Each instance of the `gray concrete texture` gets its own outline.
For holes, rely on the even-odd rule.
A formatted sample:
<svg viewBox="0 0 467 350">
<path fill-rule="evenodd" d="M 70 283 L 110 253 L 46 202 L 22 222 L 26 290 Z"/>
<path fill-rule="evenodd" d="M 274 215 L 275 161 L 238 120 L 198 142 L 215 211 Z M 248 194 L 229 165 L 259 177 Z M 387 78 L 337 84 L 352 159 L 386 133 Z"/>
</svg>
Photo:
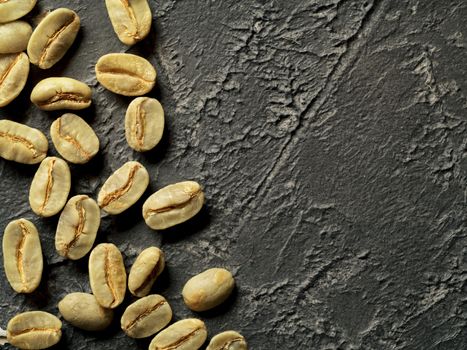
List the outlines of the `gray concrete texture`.
<svg viewBox="0 0 467 350">
<path fill-rule="evenodd" d="M 97 242 L 114 242 L 123 252 L 127 269 L 141 250 L 153 244 L 164 249 L 168 266 L 152 291 L 165 295 L 173 307 L 175 319 L 197 316 L 206 321 L 210 336 L 229 328 L 242 332 L 253 349 L 417 349 L 462 350 L 467 348 L 467 225 L 466 218 L 467 129 L 467 2 L 463 0 L 310 0 L 240 1 L 218 0 L 169 0 L 149 1 L 154 15 L 152 34 L 131 49 L 120 43 L 113 32 L 103 1 L 40 1 L 30 18 L 62 5 L 76 10 L 83 26 L 74 46 L 60 63 L 45 72 L 33 67 L 27 87 L 15 102 L 0 111 L 0 116 L 37 127 L 48 135 L 51 122 L 61 113 L 43 113 L 29 103 L 28 97 L 34 84 L 47 76 L 69 76 L 86 82 L 93 88 L 93 106 L 79 114 L 93 126 L 101 141 L 101 153 L 88 165 L 72 167 L 72 193 L 96 196 L 104 180 L 125 161 L 136 159 L 147 167 L 152 178 L 146 196 L 167 184 L 186 179 L 198 180 L 206 189 L 206 207 L 194 220 L 163 232 L 150 231 L 140 216 L 142 201 L 120 216 L 103 216 Z M 0 160 L 0 231 L 13 219 L 24 217 L 32 220 L 40 231 L 46 267 L 41 286 L 33 295 L 16 295 L 3 277 L 0 281 L 0 326 L 19 311 L 42 309 L 58 315 L 57 302 L 68 292 L 90 291 L 86 258 L 76 262 L 61 259 L 53 248 L 57 218 L 42 219 L 33 215 L 27 200 L 30 183 L 36 168 Z M 132 52 L 148 58 L 158 70 L 157 88 L 148 95 L 158 97 L 165 108 L 167 125 L 161 145 L 147 155 L 131 151 L 124 138 L 124 114 L 130 99 L 112 94 L 97 83 L 93 66 L 101 55 L 111 52 Z M 225 305 L 213 311 L 199 314 L 187 310 L 180 292 L 187 278 L 215 265 L 229 268 L 236 277 L 238 289 Z M 146 349 L 150 339 L 137 341 L 126 337 L 119 327 L 119 317 L 132 298 L 128 296 L 110 330 L 96 334 L 81 331 L 64 322 L 63 340 L 55 349 Z"/>
</svg>

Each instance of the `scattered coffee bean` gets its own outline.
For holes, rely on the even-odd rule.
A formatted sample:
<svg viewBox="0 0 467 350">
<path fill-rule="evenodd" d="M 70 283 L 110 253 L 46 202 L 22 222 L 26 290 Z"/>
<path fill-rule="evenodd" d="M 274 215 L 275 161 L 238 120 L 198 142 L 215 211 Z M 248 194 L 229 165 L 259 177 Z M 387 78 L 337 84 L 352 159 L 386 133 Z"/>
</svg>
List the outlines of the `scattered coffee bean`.
<svg viewBox="0 0 467 350">
<path fill-rule="evenodd" d="M 98 304 L 94 295 L 87 293 L 76 292 L 68 294 L 59 302 L 58 307 L 61 314 L 66 321 L 78 328 L 89 331 L 99 331 L 108 327 L 112 321 L 113 317 L 113 310 L 104 308 Z"/>
<path fill-rule="evenodd" d="M 26 50 L 28 43 L 30 37 L 32 33 L 32 29 L 30 25 L 26 22 L 22 21 L 16 21 L 7 23 L 0 24 L 0 54 L 17 53 Z"/>
<path fill-rule="evenodd" d="M 66 205 L 59 218 L 55 239 L 55 245 L 56 249 L 60 255 L 73 260 L 81 259 L 85 255 L 92 249 L 100 223 L 100 210 L 96 202 L 92 199 L 85 195 L 78 195 L 71 198 Z"/>
<path fill-rule="evenodd" d="M 44 217 L 49 217 L 58 213 L 65 206 L 71 186 L 71 177 L 70 170 L 67 163 L 62 159 L 55 157 L 46 157 L 41 163 L 32 181 L 29 194 L 29 200 L 32 210 L 38 215 Z"/>
<path fill-rule="evenodd" d="M 50 78 L 47 78 L 39 82 L 32 91 L 31 96 L 31 101 L 41 109 L 46 111 L 50 111 L 64 109 L 77 110 L 86 108 L 90 106 L 92 93 L 90 88 L 86 84 L 74 79 L 63 77 L 54 77 Z"/>
<path fill-rule="evenodd" d="M 18 314 L 10 320 L 7 326 L 7 339 L 10 344 L 21 349 L 44 349 L 52 346 L 59 342 L 62 334 L 61 331 L 62 323 L 57 317 L 49 313 L 41 311 L 31 311 Z"/>
<path fill-rule="evenodd" d="M 121 328 L 129 337 L 136 338 L 142 338 L 150 336 L 156 333 L 165 327 L 170 321 L 172 317 L 172 310 L 166 299 L 160 295 L 154 294 L 142 298 L 128 306 L 121 318 Z"/>
<path fill-rule="evenodd" d="M 9 223 L 5 229 L 3 237 L 3 248 L 4 270 L 11 287 L 18 293 L 31 293 L 37 288 L 41 280 L 43 265 L 43 261 L 41 245 L 38 232 L 34 224 L 27 220 L 23 219 L 19 219 Z"/>
<path fill-rule="evenodd" d="M 29 60 L 27 56 L 23 51 L 19 53 L 9 54 L 0 54 L 0 107 L 3 107 L 7 105 L 17 97 L 23 89 L 27 80 L 29 72 Z"/>
<path fill-rule="evenodd" d="M 159 333 L 155 337 L 150 343 L 149 350 L 196 350 L 200 348 L 207 338 L 207 332 L 206 327 L 203 321 L 196 319 L 184 319 L 173 324 Z"/>
<path fill-rule="evenodd" d="M 128 281 L 128 287 L 131 293 L 138 297 L 144 297 L 149 293 L 155 281 L 165 268 L 165 261 L 164 254 L 158 247 L 149 247 L 142 251 L 136 259 L 130 271 Z"/>
<path fill-rule="evenodd" d="M 67 113 L 54 121 L 51 126 L 50 133 L 53 144 L 61 156 L 71 163 L 80 164 L 86 163 L 96 155 L 99 149 L 99 140 L 91 127 L 81 118 L 75 114 Z"/>
<path fill-rule="evenodd" d="M 160 230 L 165 229 L 186 221 L 196 215 L 202 208 L 204 201 L 204 194 L 199 184 L 192 181 L 186 181 L 167 186 L 154 193 L 146 200 L 143 206 L 143 216 L 147 225 L 154 230 Z"/>
<path fill-rule="evenodd" d="M 141 152 L 151 150 L 158 144 L 162 137 L 164 128 L 164 112 L 162 106 L 156 99 L 145 97 L 138 97 L 130 103 L 125 116 L 125 131 L 126 139 L 130 147 L 137 151 Z"/>
<path fill-rule="evenodd" d="M 135 161 L 131 161 L 126 163 L 112 174 L 106 181 L 102 187 L 98 195 L 98 204 L 103 210 L 110 214 L 118 214 L 124 211 L 137 202 L 145 191 L 149 183 L 149 174 L 143 165 Z"/>
<path fill-rule="evenodd" d="M 22 124 L 7 120 L 0 120 L 0 156 L 5 159 L 26 164 L 35 164 L 41 162 L 46 156 L 48 148 L 48 141 L 44 134 L 38 130 Z"/>
<path fill-rule="evenodd" d="M 126 273 L 122 255 L 115 245 L 108 243 L 103 243 L 96 246 L 90 254 L 89 263 L 89 273 L 91 289 L 96 298 L 97 302 L 103 307 L 112 309 L 120 305 L 124 298 L 126 289 Z"/>
<path fill-rule="evenodd" d="M 27 52 L 30 59 L 31 63 L 43 69 L 47 69 L 51 67 L 63 57 L 74 41 L 80 28 L 80 20 L 77 14 L 72 10 L 64 8 L 59 8 L 48 14 L 39 24 L 35 29 L 28 43 Z"/>
<path fill-rule="evenodd" d="M 13 21 L 24 16 L 32 10 L 36 3 L 36 0 L 2 0 L 0 3 L 0 23 L 4 23 Z"/>
<path fill-rule="evenodd" d="M 224 302 L 230 295 L 234 288 L 235 283 L 232 275 L 228 270 L 221 268 L 211 268 L 195 276 L 188 280 L 183 289 L 182 293 L 185 304 L 193 311 L 205 311 L 213 308 Z"/>
<path fill-rule="evenodd" d="M 210 342 L 206 350 L 248 350 L 247 344 L 244 337 L 240 334 L 234 331 L 226 331 L 221 333 L 220 333 L 213 337 Z"/>
<path fill-rule="evenodd" d="M 151 27 L 152 15 L 147 0 L 106 0 L 106 7 L 114 30 L 120 41 L 127 45 L 132 45 L 144 39 L 148 34 Z"/>
<path fill-rule="evenodd" d="M 155 84 L 156 78 L 156 71 L 149 61 L 139 56 L 123 53 L 112 53 L 102 56 L 98 61 L 95 68 L 97 80 L 107 89 L 115 93 L 126 96 L 141 96 L 151 91 Z"/>
</svg>

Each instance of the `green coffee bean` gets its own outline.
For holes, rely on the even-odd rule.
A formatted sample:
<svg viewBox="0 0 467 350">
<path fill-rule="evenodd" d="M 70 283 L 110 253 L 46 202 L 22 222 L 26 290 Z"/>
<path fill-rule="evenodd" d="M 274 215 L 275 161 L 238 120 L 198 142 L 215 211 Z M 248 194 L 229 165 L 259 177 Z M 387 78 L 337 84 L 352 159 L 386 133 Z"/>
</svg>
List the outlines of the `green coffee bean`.
<svg viewBox="0 0 467 350">
<path fill-rule="evenodd" d="M 99 149 L 99 140 L 91 127 L 81 118 L 74 114 L 68 113 L 63 115 L 52 123 L 50 130 L 50 134 L 54 145 L 57 150 L 63 158 L 72 163 L 78 164 L 82 164 L 86 163 L 96 155 Z"/>
<path fill-rule="evenodd" d="M 118 214 L 124 211 L 138 201 L 145 191 L 149 183 L 149 174 L 143 165 L 135 161 L 131 161 L 126 163 L 112 174 L 106 181 L 102 187 L 98 195 L 98 204 L 103 210 L 110 214 Z"/>
<path fill-rule="evenodd" d="M 96 246 L 90 254 L 89 263 L 89 273 L 91 289 L 98 303 L 103 307 L 112 309 L 121 304 L 124 298 L 126 289 L 126 273 L 122 255 L 115 245 L 108 243 L 103 243 Z"/>
<path fill-rule="evenodd" d="M 195 276 L 188 280 L 183 289 L 182 294 L 186 305 L 193 311 L 205 311 L 213 308 L 224 302 L 230 295 L 234 288 L 235 283 L 232 275 L 228 270 L 221 268 L 211 268 Z"/>
<path fill-rule="evenodd" d="M 165 268 L 165 261 L 164 254 L 158 247 L 149 247 L 142 251 L 135 261 L 130 271 L 128 281 L 128 288 L 132 294 L 138 297 L 143 297 L 149 293 L 155 281 Z"/>
<path fill-rule="evenodd" d="M 196 319 L 184 319 L 173 324 L 159 333 L 155 337 L 150 343 L 149 350 L 196 350 L 200 348 L 207 338 L 207 332 L 206 327 L 203 321 Z"/>
<path fill-rule="evenodd" d="M 35 164 L 41 162 L 46 156 L 48 148 L 48 141 L 44 134 L 38 130 L 22 124 L 7 120 L 0 120 L 0 156 L 3 158 L 25 164 Z"/>
<path fill-rule="evenodd" d="M 165 327 L 170 321 L 172 317 L 172 310 L 166 299 L 160 295 L 154 294 L 142 298 L 128 306 L 121 318 L 121 327 L 128 336 L 134 338 L 142 338 L 150 336 L 156 333 Z"/>
<path fill-rule="evenodd" d="M 31 293 L 39 286 L 41 279 L 43 268 L 43 261 L 41 245 L 38 232 L 33 223 L 25 219 L 19 219 L 9 223 L 5 229 L 3 237 L 3 250 L 4 268 L 6 276 L 12 288 L 19 293 Z"/>
<path fill-rule="evenodd" d="M 132 45 L 144 39 L 148 34 L 151 27 L 152 15 L 147 0 L 106 0 L 106 6 L 113 28 L 120 41 L 127 45 Z"/>
<path fill-rule="evenodd" d="M 51 78 L 47 78 L 39 82 L 33 89 L 30 97 L 32 102 L 42 110 L 49 111 L 64 109 L 77 110 L 86 108 L 90 106 L 92 93 L 90 88 L 86 84 L 74 79 L 63 77 L 53 77 Z"/>
<path fill-rule="evenodd" d="M 85 195 L 78 195 L 71 198 L 66 205 L 60 216 L 57 227 L 55 239 L 55 245 L 56 249 L 60 255 L 73 260 L 79 259 L 86 255 L 91 249 L 94 243 L 100 223 L 100 210 L 96 202 L 92 199 Z"/>
<path fill-rule="evenodd" d="M 104 308 L 100 305 L 98 303 L 94 295 L 86 293 L 81 293 L 77 292 L 68 294 L 59 302 L 58 307 L 63 318 L 74 326 L 81 329 L 89 331 L 99 331 L 108 327 L 112 321 L 113 317 L 113 310 Z"/>
<path fill-rule="evenodd" d="M 29 72 L 29 60 L 26 54 L 22 52 L 18 53 L 10 54 L 0 54 L 0 107 L 4 107 L 14 100 L 22 91 L 26 83 Z"/>
<path fill-rule="evenodd" d="M 196 215 L 202 208 L 204 201 L 204 194 L 199 184 L 192 181 L 186 181 L 167 186 L 152 194 L 145 202 L 143 206 L 143 216 L 147 225 L 151 228 L 157 230 L 162 230 L 186 221 Z"/>
<path fill-rule="evenodd" d="M 248 350 L 247 344 L 244 337 L 240 334 L 234 331 L 226 331 L 221 333 L 220 333 L 213 337 L 210 342 L 206 350 Z"/>
<path fill-rule="evenodd" d="M 59 342 L 62 334 L 61 331 L 62 323 L 57 317 L 49 313 L 41 311 L 31 311 L 19 314 L 12 318 L 7 325 L 7 339 L 10 344 L 21 349 L 44 349 L 52 346 Z"/>
<path fill-rule="evenodd" d="M 46 157 L 41 163 L 32 181 L 29 194 L 29 200 L 32 210 L 38 215 L 44 217 L 50 217 L 60 212 L 66 203 L 71 186 L 71 174 L 67 163 L 62 159 L 55 157 Z"/>
<path fill-rule="evenodd" d="M 60 8 L 51 12 L 41 21 L 32 34 L 28 44 L 27 51 L 31 63 L 43 69 L 47 69 L 51 67 L 63 57 L 74 41 L 80 28 L 80 20 L 77 14 L 72 10 L 64 8 Z"/>
<path fill-rule="evenodd" d="M 156 78 L 156 71 L 149 61 L 139 56 L 123 53 L 112 53 L 103 56 L 99 59 L 95 67 L 96 76 L 98 81 L 106 88 L 112 92 L 126 96 L 141 96 L 151 91 L 155 84 Z"/>
</svg>

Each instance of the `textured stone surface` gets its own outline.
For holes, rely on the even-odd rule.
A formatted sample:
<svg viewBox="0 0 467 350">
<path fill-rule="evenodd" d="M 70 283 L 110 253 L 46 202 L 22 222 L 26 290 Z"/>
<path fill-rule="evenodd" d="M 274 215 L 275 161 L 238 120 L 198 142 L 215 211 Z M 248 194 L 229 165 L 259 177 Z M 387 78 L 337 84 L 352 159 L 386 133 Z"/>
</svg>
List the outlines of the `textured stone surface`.
<svg viewBox="0 0 467 350">
<path fill-rule="evenodd" d="M 58 113 L 44 113 L 26 101 L 33 85 L 46 76 L 64 75 L 83 80 L 93 87 L 94 105 L 80 114 L 92 125 L 101 140 L 102 150 L 90 164 L 72 167 L 73 192 L 95 197 L 104 180 L 127 160 L 139 160 L 151 173 L 150 189 L 132 210 L 115 217 L 104 216 L 97 240 L 115 243 L 123 252 L 128 269 L 140 251 L 150 245 L 160 246 L 166 253 L 167 267 L 152 290 L 165 296 L 173 307 L 175 319 L 197 316 L 184 306 L 180 290 L 190 276 L 212 266 L 224 266 L 233 271 L 239 288 L 226 306 L 202 315 L 211 336 L 228 328 L 242 332 L 252 349 L 432 349 L 459 350 L 467 348 L 466 260 L 467 92 L 467 3 L 463 0 L 379 0 L 196 1 L 166 0 L 150 1 L 156 19 L 150 37 L 129 50 L 119 42 L 106 15 L 103 1 L 40 1 L 33 16 L 53 7 L 70 6 L 82 17 L 82 29 L 74 45 L 62 61 L 47 72 L 34 68 L 25 91 L 11 106 L 0 110 L 0 117 L 25 122 L 46 132 Z M 0 160 L 0 228 L 19 216 L 31 219 L 40 230 L 47 266 L 42 285 L 32 296 L 15 295 L 4 279 L 0 283 L 0 326 L 5 326 L 9 318 L 19 311 L 40 309 L 57 314 L 56 304 L 66 293 L 89 290 L 87 260 L 65 261 L 53 250 L 56 218 L 40 219 L 32 214 L 26 199 L 35 167 Z M 114 95 L 95 82 L 94 65 L 99 57 L 109 52 L 127 52 L 145 55 L 158 69 L 158 84 L 150 96 L 159 98 L 166 111 L 167 130 L 160 144 L 149 154 L 137 154 L 127 146 L 124 135 L 124 114 L 130 99 Z M 191 178 L 205 185 L 207 204 L 195 220 L 164 232 L 153 232 L 145 225 L 140 213 L 143 200 L 153 191 L 167 184 Z M 146 349 L 149 341 L 128 339 L 115 323 L 109 331 L 91 335 L 65 324 L 60 349 Z M 117 312 L 116 320 L 131 300 L 129 296 Z"/>
</svg>

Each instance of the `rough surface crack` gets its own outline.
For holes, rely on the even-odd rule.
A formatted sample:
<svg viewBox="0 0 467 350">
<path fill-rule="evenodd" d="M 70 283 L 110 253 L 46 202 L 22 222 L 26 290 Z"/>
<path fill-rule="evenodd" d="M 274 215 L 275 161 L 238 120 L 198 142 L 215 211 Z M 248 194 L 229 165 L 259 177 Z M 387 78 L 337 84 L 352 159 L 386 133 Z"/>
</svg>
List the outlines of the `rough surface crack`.
<svg viewBox="0 0 467 350">
<path fill-rule="evenodd" d="M 104 260 L 105 258 L 104 265 L 105 279 L 106 283 L 108 286 L 112 296 L 112 301 L 110 304 L 111 307 L 115 302 L 116 300 L 116 293 L 110 274 L 111 265 L 109 255 L 110 253 L 109 248 L 105 248 L 105 255 Z"/>
<path fill-rule="evenodd" d="M 166 347 L 159 349 L 162 350 L 174 350 L 178 348 L 181 345 L 189 340 L 195 334 L 201 330 L 201 328 L 196 328 L 196 329 L 184 336 L 180 338 L 176 341 L 174 343 L 170 344 Z"/>
<path fill-rule="evenodd" d="M 48 105 L 66 100 L 76 103 L 89 103 L 89 99 L 85 97 L 75 93 L 60 93 L 60 92 L 55 95 L 47 100 L 39 102 L 38 105 L 43 106 Z"/>
<path fill-rule="evenodd" d="M 67 256 L 69 252 L 70 249 L 73 248 L 83 233 L 86 215 L 86 211 L 82 204 L 82 202 L 87 198 L 84 198 L 76 202 L 75 207 L 75 208 L 78 213 L 79 218 L 78 220 L 78 224 L 75 226 L 74 235 L 73 239 L 65 246 L 65 255 Z"/>
<path fill-rule="evenodd" d="M 56 160 L 54 159 L 53 158 L 49 165 L 48 169 L 47 178 L 46 192 L 45 193 L 44 200 L 39 209 L 39 212 L 42 214 L 49 201 L 54 183 L 53 172 L 54 167 Z"/>
<path fill-rule="evenodd" d="M 202 190 L 198 190 L 198 191 L 187 194 L 191 197 L 188 200 L 181 203 L 161 208 L 153 209 L 148 209 L 145 214 L 152 215 L 153 215 L 173 210 L 182 208 L 185 206 L 187 206 L 192 199 L 198 196 L 201 191 Z"/>
<path fill-rule="evenodd" d="M 20 241 L 18 242 L 16 256 L 17 266 L 18 272 L 20 276 L 23 287 L 24 289 L 26 282 L 26 277 L 24 273 L 23 258 L 23 251 L 24 247 L 27 237 L 30 233 L 26 226 L 23 222 L 20 221 L 19 224 L 21 231 L 22 235 Z"/>
</svg>

